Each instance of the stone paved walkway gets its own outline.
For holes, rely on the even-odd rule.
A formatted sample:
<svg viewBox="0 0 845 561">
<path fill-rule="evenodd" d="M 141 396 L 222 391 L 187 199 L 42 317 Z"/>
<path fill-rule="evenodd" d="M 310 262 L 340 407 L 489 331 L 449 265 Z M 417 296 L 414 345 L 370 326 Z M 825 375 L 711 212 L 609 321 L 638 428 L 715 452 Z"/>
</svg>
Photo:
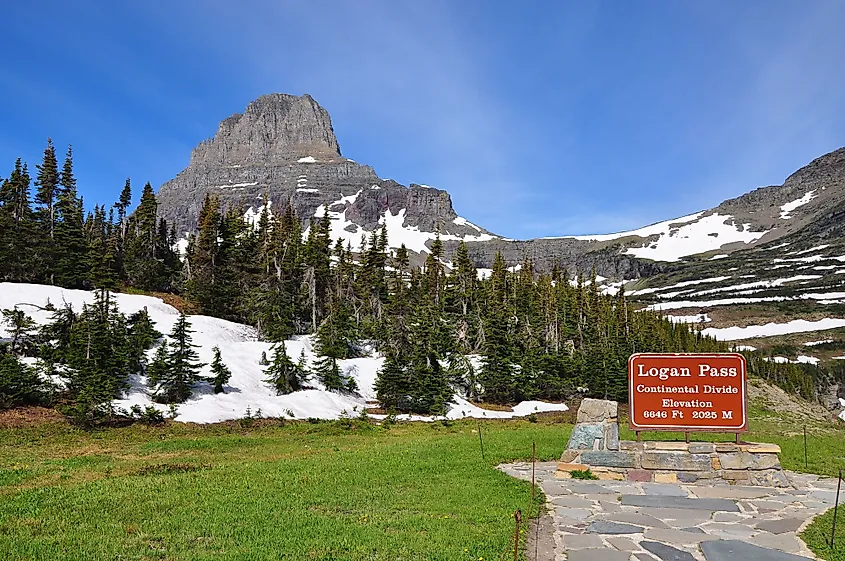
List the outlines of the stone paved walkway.
<svg viewBox="0 0 845 561">
<path fill-rule="evenodd" d="M 792 487 L 781 489 L 720 484 L 670 484 L 617 481 L 584 481 L 554 478 L 557 462 L 537 463 L 536 481 L 546 495 L 554 538 L 554 561 L 797 561 L 816 558 L 797 536 L 817 515 L 833 507 L 835 501 L 836 479 L 786 472 Z M 498 466 L 502 471 L 520 479 L 531 480 L 531 464 L 520 463 Z"/>
</svg>

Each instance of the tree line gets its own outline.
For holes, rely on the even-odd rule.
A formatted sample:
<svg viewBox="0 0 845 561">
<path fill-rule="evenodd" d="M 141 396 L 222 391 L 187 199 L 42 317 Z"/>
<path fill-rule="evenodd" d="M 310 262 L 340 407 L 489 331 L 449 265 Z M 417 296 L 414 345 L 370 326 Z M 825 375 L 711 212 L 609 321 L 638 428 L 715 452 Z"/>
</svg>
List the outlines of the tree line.
<svg viewBox="0 0 845 561">
<path fill-rule="evenodd" d="M 254 326 L 262 340 L 276 342 L 273 359 L 267 362 L 269 383 L 281 394 L 302 388 L 313 375 L 327 390 L 356 392 L 355 379 L 342 369 L 340 361 L 378 351 L 385 359 L 376 382 L 378 400 L 384 409 L 422 413 L 443 412 L 456 389 L 472 400 L 505 405 L 527 399 L 562 400 L 577 394 L 625 401 L 627 397 L 627 359 L 635 352 L 719 352 L 727 347 L 690 326 L 672 323 L 656 312 L 635 310 L 622 289 L 614 295 L 601 292 L 593 274 L 556 267 L 538 273 L 527 257 L 519 268 L 509 268 L 498 253 L 487 278 L 480 278 L 463 243 L 449 256 L 436 236 L 422 267 L 413 267 L 405 245 L 390 251 L 386 228 L 364 235 L 356 248 L 332 238 L 328 213 L 302 221 L 289 201 L 265 202 L 255 223 L 244 220 L 244 208 L 223 208 L 218 198 L 208 195 L 199 214 L 197 231 L 188 237 L 184 255 L 179 255 L 177 233 L 159 214 L 155 194 L 148 182 L 131 214 L 132 188 L 129 179 L 110 208 L 98 205 L 84 217 L 83 202 L 76 189 L 70 148 L 60 171 L 51 141 L 34 179 L 35 197 L 30 196 L 32 177 L 18 159 L 9 178 L 0 182 L 0 278 L 7 281 L 41 283 L 74 288 L 178 293 L 200 313 Z M 182 364 L 178 383 L 168 385 L 161 365 L 176 363 L 178 335 L 160 343 L 148 365 L 144 353 L 161 339 L 150 331 L 134 332 L 136 319 L 120 318 L 105 295 L 90 308 L 100 314 L 100 330 L 125 331 L 129 347 L 112 357 L 135 357 L 126 363 L 86 366 L 93 354 L 83 359 L 48 349 L 73 377 L 93 367 L 102 383 L 92 399 L 104 399 L 120 391 L 127 371 L 141 372 L 157 384 L 156 395 L 172 403 L 186 399 L 198 375 L 191 358 Z M 753 370 L 811 398 L 824 374 L 806 372 L 802 366 L 755 361 Z M 316 362 L 293 362 L 284 351 L 284 340 L 295 334 L 314 334 Z M 88 399 L 86 383 L 73 382 L 74 399 Z"/>
</svg>

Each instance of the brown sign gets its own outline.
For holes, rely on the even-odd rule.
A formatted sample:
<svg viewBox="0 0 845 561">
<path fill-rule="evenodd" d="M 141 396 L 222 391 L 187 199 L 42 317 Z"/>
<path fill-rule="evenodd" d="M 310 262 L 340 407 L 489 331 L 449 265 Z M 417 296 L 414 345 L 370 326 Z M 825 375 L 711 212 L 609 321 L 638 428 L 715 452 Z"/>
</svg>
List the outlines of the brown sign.
<svg viewBox="0 0 845 561">
<path fill-rule="evenodd" d="M 746 401 L 746 360 L 741 354 L 731 353 L 713 354 L 633 354 L 629 361 L 629 400 L 631 429 L 638 431 L 709 431 L 744 432 L 748 430 Z"/>
</svg>

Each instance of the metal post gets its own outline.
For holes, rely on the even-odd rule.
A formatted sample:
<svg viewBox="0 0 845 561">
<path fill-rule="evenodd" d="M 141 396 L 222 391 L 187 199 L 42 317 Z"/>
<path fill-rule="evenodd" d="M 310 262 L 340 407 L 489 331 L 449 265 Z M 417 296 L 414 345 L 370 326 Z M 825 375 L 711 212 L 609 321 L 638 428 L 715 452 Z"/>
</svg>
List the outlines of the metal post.
<svg viewBox="0 0 845 561">
<path fill-rule="evenodd" d="M 639 442 L 641 441 L 641 438 L 640 431 L 636 431 L 636 441 Z"/>
<path fill-rule="evenodd" d="M 808 471 L 808 457 L 807 434 L 807 430 L 806 425 L 804 425 L 803 429 L 805 460 L 805 471 Z"/>
<path fill-rule="evenodd" d="M 481 454 L 482 456 L 482 460 L 485 460 L 485 456 L 484 451 L 482 434 L 481 429 L 480 420 L 477 420 L 477 426 L 480 444 Z"/>
<path fill-rule="evenodd" d="M 685 433 L 685 441 L 688 445 L 690 442 L 690 433 L 691 432 L 687 431 Z"/>
<path fill-rule="evenodd" d="M 837 485 L 837 490 L 835 503 L 833 520 L 831 537 L 830 544 L 831 551 L 835 550 L 835 539 L 836 523 L 837 519 L 839 498 L 842 478 L 842 471 L 840 468 Z"/>
<path fill-rule="evenodd" d="M 535 486 L 535 478 L 536 456 L 536 442 L 532 442 L 532 502 L 535 498 L 536 493 Z"/>
<path fill-rule="evenodd" d="M 519 533 L 521 518 L 521 510 L 517 510 L 515 514 L 516 525 L 514 541 L 515 541 L 514 546 L 514 558 L 513 556 L 514 561 L 518 561 L 519 543 Z"/>
<path fill-rule="evenodd" d="M 736 433 L 736 443 L 737 445 L 741 444 L 740 433 Z"/>
</svg>

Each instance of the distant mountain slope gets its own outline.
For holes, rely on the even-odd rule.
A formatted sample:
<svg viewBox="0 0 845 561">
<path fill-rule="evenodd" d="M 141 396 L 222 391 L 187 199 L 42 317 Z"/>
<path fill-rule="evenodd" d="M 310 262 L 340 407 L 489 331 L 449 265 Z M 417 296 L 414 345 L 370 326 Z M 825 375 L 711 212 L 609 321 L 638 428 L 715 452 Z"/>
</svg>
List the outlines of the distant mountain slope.
<svg viewBox="0 0 845 561">
<path fill-rule="evenodd" d="M 678 274 L 678 266 L 696 266 L 700 259 L 731 255 L 738 251 L 775 246 L 778 240 L 788 238 L 793 245 L 801 240 L 842 238 L 845 207 L 845 148 L 818 158 L 788 177 L 783 185 L 760 188 L 710 209 L 628 232 L 586 236 L 552 237 L 521 241 L 503 238 L 465 220 L 454 211 L 448 192 L 414 184 L 407 187 L 378 177 L 373 169 L 343 157 L 327 111 L 308 95 L 270 94 L 251 102 L 243 113 L 223 119 L 214 137 L 200 143 L 192 154 L 188 167 L 159 189 L 160 211 L 183 232 L 193 231 L 204 196 L 209 193 L 218 195 L 225 206 L 240 206 L 253 218 L 259 213 L 266 196 L 272 212 L 279 213 L 290 200 L 305 225 L 327 211 L 333 222 L 332 234 L 358 247 L 362 237 L 386 224 L 392 248 L 404 244 L 419 255 L 425 253 L 439 231 L 448 260 L 460 240 L 466 241 L 476 266 L 488 269 L 496 252 L 502 252 L 507 262 L 514 266 L 529 257 L 540 270 L 558 263 L 572 270 L 595 271 L 601 276 L 616 280 Z"/>
</svg>

